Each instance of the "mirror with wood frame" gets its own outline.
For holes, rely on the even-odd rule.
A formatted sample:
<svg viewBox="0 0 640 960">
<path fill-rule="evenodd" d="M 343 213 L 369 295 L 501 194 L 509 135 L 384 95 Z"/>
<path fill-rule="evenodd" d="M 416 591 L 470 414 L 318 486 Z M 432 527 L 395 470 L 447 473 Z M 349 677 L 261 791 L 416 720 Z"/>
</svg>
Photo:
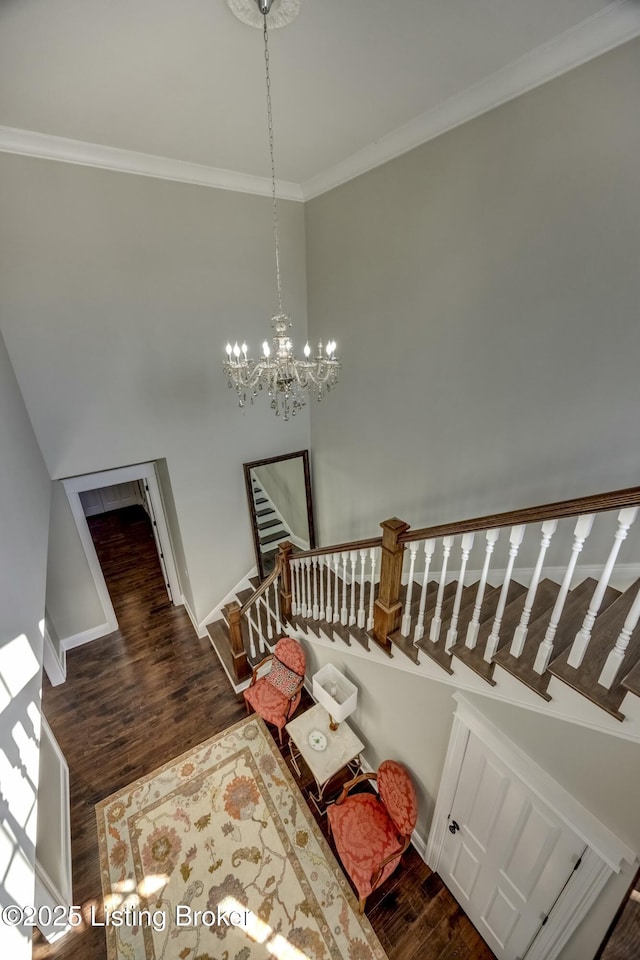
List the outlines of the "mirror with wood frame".
<svg viewBox="0 0 640 960">
<path fill-rule="evenodd" d="M 243 464 L 244 473 L 259 579 L 263 580 L 272 572 L 280 543 L 289 539 L 300 551 L 316 547 L 308 451 L 302 451 Z"/>
</svg>

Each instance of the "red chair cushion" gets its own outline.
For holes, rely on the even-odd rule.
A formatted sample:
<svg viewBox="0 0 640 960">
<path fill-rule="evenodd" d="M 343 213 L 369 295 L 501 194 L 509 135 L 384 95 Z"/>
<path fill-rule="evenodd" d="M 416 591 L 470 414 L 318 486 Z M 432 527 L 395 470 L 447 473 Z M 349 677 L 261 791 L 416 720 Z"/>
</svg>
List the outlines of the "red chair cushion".
<svg viewBox="0 0 640 960">
<path fill-rule="evenodd" d="M 244 691 L 244 697 L 254 710 L 268 722 L 275 724 L 279 728 L 283 728 L 298 707 L 302 695 L 298 693 L 294 699 L 290 701 L 290 696 L 285 695 L 272 684 L 268 682 L 268 677 L 263 677 Z"/>
<path fill-rule="evenodd" d="M 271 668 L 265 679 L 283 693 L 286 697 L 291 697 L 301 681 L 301 676 L 282 663 L 278 658 L 274 657 L 272 661 Z"/>
<path fill-rule="evenodd" d="M 360 898 L 367 897 L 372 891 L 372 879 L 384 859 L 396 850 L 401 851 L 404 845 L 399 838 L 397 828 L 388 815 L 382 802 L 375 795 L 362 793 L 349 796 L 342 803 L 329 806 L 327 812 L 337 851 L 345 868 L 355 885 Z M 396 869 L 401 857 L 400 853 L 386 865 L 376 886 L 383 882 Z"/>
<path fill-rule="evenodd" d="M 305 675 L 306 661 L 304 651 L 298 641 L 292 638 L 284 637 L 279 640 L 275 647 L 274 652 L 275 657 L 283 664 L 301 677 Z"/>
<path fill-rule="evenodd" d="M 399 832 L 404 836 L 410 836 L 415 828 L 418 810 L 416 793 L 411 777 L 403 766 L 394 760 L 386 760 L 381 763 L 377 773 L 377 784 L 380 797 Z"/>
</svg>

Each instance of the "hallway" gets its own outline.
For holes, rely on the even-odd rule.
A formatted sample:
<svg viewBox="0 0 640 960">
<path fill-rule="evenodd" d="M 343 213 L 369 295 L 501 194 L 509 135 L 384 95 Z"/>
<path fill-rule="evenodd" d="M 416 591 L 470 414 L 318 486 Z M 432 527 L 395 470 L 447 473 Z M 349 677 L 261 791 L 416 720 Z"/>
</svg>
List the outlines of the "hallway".
<svg viewBox="0 0 640 960">
<path fill-rule="evenodd" d="M 67 653 L 67 682 L 54 688 L 44 679 L 43 702 L 45 714 L 70 767 L 72 848 L 75 903 L 86 909 L 102 900 L 94 804 L 245 716 L 244 698 L 235 696 L 208 640 L 198 640 L 186 612 L 168 601 L 148 520 L 134 507 L 90 519 L 91 529 L 120 626 L 117 632 Z M 493 956 L 443 885 L 410 847 L 399 870 L 368 902 L 367 914 L 390 960 L 490 960 Z M 35 930 L 33 960 L 106 960 L 104 929 L 84 926 L 50 947 Z"/>
</svg>

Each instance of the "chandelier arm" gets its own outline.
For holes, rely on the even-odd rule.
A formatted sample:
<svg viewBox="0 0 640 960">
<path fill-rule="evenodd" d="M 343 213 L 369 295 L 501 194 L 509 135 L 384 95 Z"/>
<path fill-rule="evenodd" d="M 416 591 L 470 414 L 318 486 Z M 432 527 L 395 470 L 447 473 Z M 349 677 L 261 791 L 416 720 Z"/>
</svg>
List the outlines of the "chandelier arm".
<svg viewBox="0 0 640 960">
<path fill-rule="evenodd" d="M 279 231 L 276 186 L 272 106 L 271 93 L 270 62 L 268 42 L 268 34 L 267 17 L 265 12 L 263 28 L 266 88 L 267 110 L 270 157 L 271 163 L 272 202 L 273 214 L 273 226 L 275 249 L 276 274 L 278 305 L 278 314 L 283 315 L 279 249 Z"/>
</svg>

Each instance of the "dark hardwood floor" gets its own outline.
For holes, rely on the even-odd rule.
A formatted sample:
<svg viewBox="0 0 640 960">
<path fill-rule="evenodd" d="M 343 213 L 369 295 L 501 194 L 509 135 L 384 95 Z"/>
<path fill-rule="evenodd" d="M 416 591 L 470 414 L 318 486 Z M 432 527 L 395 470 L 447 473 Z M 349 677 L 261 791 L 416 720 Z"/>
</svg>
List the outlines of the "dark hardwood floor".
<svg viewBox="0 0 640 960">
<path fill-rule="evenodd" d="M 116 633 L 67 653 L 67 682 L 53 689 L 44 678 L 43 709 L 70 767 L 71 813 L 74 901 L 86 909 L 102 900 L 94 804 L 183 752 L 246 716 L 243 698 L 235 696 L 208 640 L 198 639 L 184 610 L 172 606 L 167 599 L 149 525 L 141 508 L 128 508 L 91 519 L 90 524 L 120 627 Z M 493 955 L 440 880 L 410 847 L 399 870 L 368 900 L 367 915 L 391 960 L 492 960 Z M 51 946 L 35 931 L 33 960 L 106 960 L 106 944 L 103 929 L 85 926 Z M 310 785 L 310 776 L 301 783 L 304 793 Z M 326 836 L 326 818 L 318 818 Z"/>
</svg>

